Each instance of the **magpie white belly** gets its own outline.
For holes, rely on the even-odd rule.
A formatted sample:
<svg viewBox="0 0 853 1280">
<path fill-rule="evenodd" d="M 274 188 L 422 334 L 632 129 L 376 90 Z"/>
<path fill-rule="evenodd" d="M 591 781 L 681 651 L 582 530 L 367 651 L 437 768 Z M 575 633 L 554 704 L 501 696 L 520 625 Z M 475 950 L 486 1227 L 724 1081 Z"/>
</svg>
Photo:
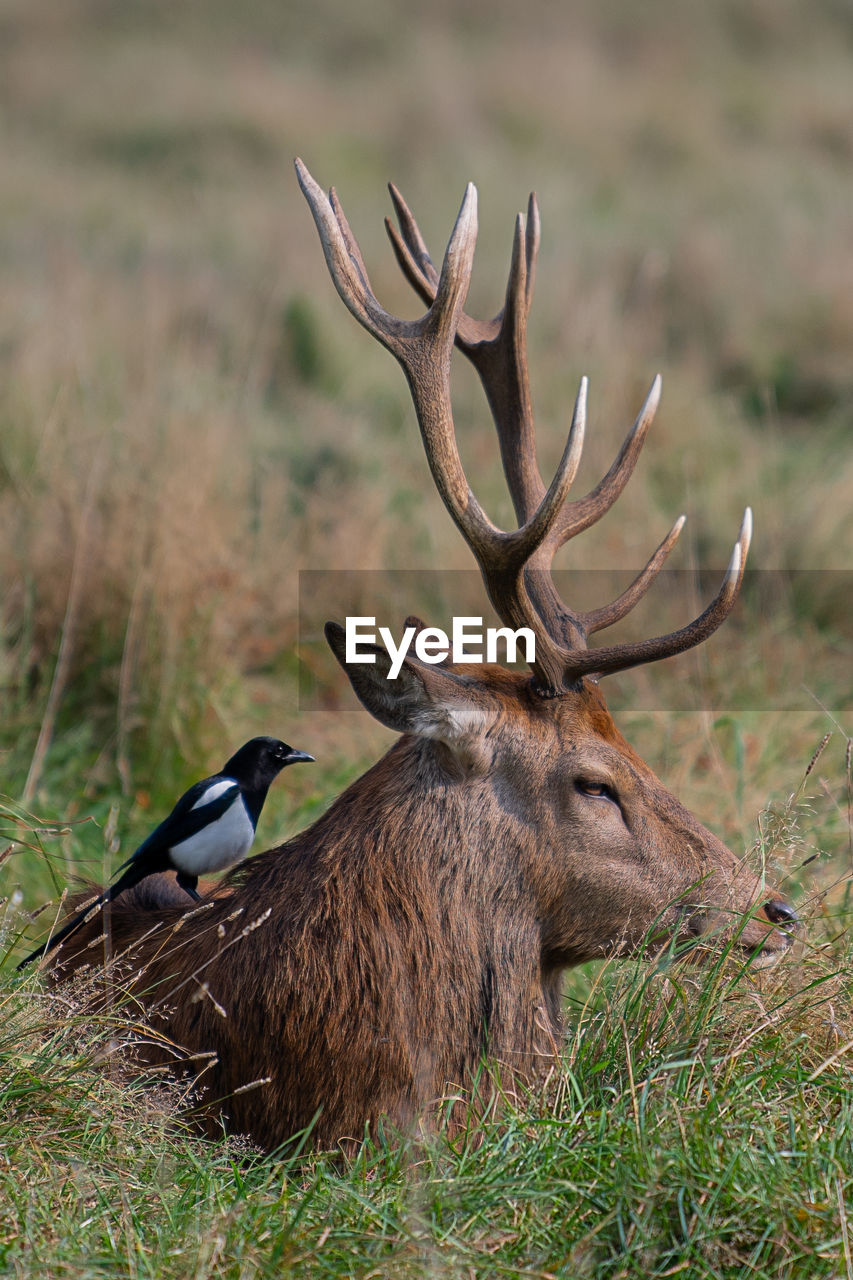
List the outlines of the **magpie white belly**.
<svg viewBox="0 0 853 1280">
<path fill-rule="evenodd" d="M 254 829 L 241 797 L 237 795 L 233 804 L 218 819 L 187 839 L 171 847 L 171 857 L 176 869 L 191 875 L 198 875 L 217 871 L 236 863 L 248 853 L 254 838 Z"/>
</svg>

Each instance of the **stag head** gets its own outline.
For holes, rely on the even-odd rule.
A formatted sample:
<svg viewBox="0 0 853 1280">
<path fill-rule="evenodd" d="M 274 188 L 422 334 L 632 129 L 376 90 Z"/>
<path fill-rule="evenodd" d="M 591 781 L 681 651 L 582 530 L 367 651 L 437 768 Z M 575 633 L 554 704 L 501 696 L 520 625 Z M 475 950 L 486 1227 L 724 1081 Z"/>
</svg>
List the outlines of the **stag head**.
<svg viewBox="0 0 853 1280">
<path fill-rule="evenodd" d="M 543 973 L 637 947 L 644 938 L 736 930 L 740 945 L 770 955 L 787 946 L 797 916 L 671 795 L 615 728 L 598 683 L 602 676 L 681 653 L 708 638 L 728 616 L 738 595 L 751 535 L 751 512 L 747 509 L 718 595 L 698 617 L 679 630 L 637 642 L 591 648 L 588 638 L 625 617 L 649 589 L 678 538 L 685 520 L 680 516 L 631 585 L 613 602 L 585 613 L 572 609 L 560 598 L 550 573 L 556 550 L 604 516 L 629 480 L 660 400 L 661 381 L 658 375 L 612 467 L 591 493 L 567 500 L 580 460 L 586 421 L 587 380 L 582 378 L 563 455 L 550 485 L 545 486 L 537 462 L 525 342 L 540 232 L 537 198 L 531 194 L 526 220 L 518 214 L 504 307 L 494 319 L 482 322 L 464 312 L 477 234 L 477 190 L 469 184 L 439 272 L 434 265 L 412 214 L 396 188 L 389 187 L 400 227 L 385 222 L 399 265 L 429 309 L 418 321 L 403 321 L 384 310 L 372 291 L 361 253 L 333 189 L 327 197 L 299 160 L 297 176 L 313 213 L 333 283 L 353 316 L 399 360 L 408 381 L 432 475 L 445 505 L 478 563 L 489 598 L 505 626 L 533 630 L 536 650 L 530 678 L 492 666 L 429 666 L 410 656 L 396 680 L 388 679 L 389 658 L 377 647 L 373 666 L 346 662 L 342 628 L 329 623 L 326 637 L 364 705 L 384 724 L 412 738 L 401 750 L 416 754 L 418 775 L 444 788 L 450 812 L 459 796 L 452 783 L 464 783 L 466 812 L 478 815 L 479 843 L 502 848 L 502 876 L 507 850 L 541 931 L 540 956 Z M 519 528 L 507 531 L 495 527 L 469 486 L 457 449 L 450 397 L 450 366 L 454 344 L 472 363 L 480 376 L 497 432 L 504 471 Z"/>
<path fill-rule="evenodd" d="M 670 794 L 622 737 L 607 712 L 599 677 L 679 652 L 700 642 L 724 621 L 736 598 L 750 534 L 747 514 L 720 592 L 700 617 L 679 631 L 635 644 L 590 648 L 588 638 L 626 614 L 653 580 L 682 527 L 679 520 L 632 585 L 612 604 L 583 614 L 562 603 L 549 573 L 555 551 L 612 507 L 631 473 L 658 400 L 658 379 L 610 472 L 588 496 L 568 502 L 585 424 L 586 382 L 582 382 L 563 458 L 547 489 L 536 464 L 524 337 L 539 237 L 536 203 L 517 227 L 505 308 L 488 324 L 463 312 L 476 234 L 476 196 L 469 187 L 440 272 L 435 270 L 409 210 L 392 188 L 401 228 L 390 232 L 400 265 L 429 306 L 421 320 L 407 323 L 385 313 L 373 295 L 357 245 L 333 192 L 329 199 L 298 164 L 335 285 L 352 313 L 399 359 L 409 380 L 432 473 L 445 503 L 476 558 L 490 597 L 505 625 L 533 629 L 537 654 L 529 675 L 490 665 L 432 665 L 409 656 L 393 680 L 389 653 L 376 647 L 373 665 L 347 662 L 344 629 L 329 623 L 326 636 L 363 704 L 401 736 L 390 751 L 294 840 L 237 866 L 201 910 L 187 911 L 166 879 L 153 876 L 112 903 L 108 920 L 90 920 L 69 938 L 71 968 L 87 962 L 105 925 L 110 953 L 130 960 L 142 1003 L 157 1016 L 157 1044 L 165 1034 L 205 1062 L 201 1087 L 217 1133 L 223 1104 L 231 1127 L 272 1148 L 308 1125 L 316 1142 L 335 1145 L 387 1117 L 400 1126 L 429 1113 L 450 1087 L 455 1097 L 481 1069 L 484 1049 L 499 1069 L 530 1078 L 549 1065 L 560 1045 L 560 975 L 567 965 L 637 949 L 650 940 L 731 932 L 745 949 L 768 957 L 785 950 L 796 915 Z M 491 406 L 519 528 L 503 532 L 490 521 L 468 486 L 455 445 L 448 373 L 454 343 L 474 362 Z"/>
</svg>

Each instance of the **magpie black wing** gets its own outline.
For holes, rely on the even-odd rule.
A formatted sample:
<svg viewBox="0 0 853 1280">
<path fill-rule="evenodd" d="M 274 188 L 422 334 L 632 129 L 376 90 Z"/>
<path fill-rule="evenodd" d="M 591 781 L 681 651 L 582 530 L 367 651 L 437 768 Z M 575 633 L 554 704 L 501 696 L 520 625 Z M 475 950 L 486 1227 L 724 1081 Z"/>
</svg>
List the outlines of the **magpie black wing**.
<svg viewBox="0 0 853 1280">
<path fill-rule="evenodd" d="M 172 811 L 145 840 L 119 870 L 137 861 L 155 861 L 160 854 L 165 860 L 171 848 L 196 834 L 209 824 L 222 816 L 240 795 L 240 789 L 237 783 L 222 777 L 213 776 L 194 785 L 180 798 Z M 195 807 L 210 788 L 223 781 L 231 784 L 208 802 Z"/>
<path fill-rule="evenodd" d="M 19 971 L 48 951 L 52 950 L 77 928 L 99 904 L 112 900 L 121 890 L 137 883 L 155 868 L 159 857 L 162 861 L 162 869 L 169 867 L 168 853 L 171 848 L 194 835 L 223 815 L 240 795 L 240 787 L 234 780 L 220 775 L 215 775 L 195 784 L 179 799 L 171 813 L 146 839 L 118 870 L 124 872 L 109 890 L 90 903 L 38 948 L 16 966 Z M 224 783 L 228 784 L 207 803 L 195 808 L 208 790 Z M 133 865 L 142 861 L 149 863 L 147 869 Z"/>
</svg>

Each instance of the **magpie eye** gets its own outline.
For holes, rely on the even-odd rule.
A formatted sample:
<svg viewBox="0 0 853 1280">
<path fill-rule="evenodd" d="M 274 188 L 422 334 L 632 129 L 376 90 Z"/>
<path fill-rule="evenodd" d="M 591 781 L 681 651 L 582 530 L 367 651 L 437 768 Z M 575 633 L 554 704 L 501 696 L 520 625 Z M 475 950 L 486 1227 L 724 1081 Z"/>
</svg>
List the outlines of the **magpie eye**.
<svg viewBox="0 0 853 1280">
<path fill-rule="evenodd" d="M 606 798 L 615 802 L 616 797 L 614 789 L 605 783 L 588 779 L 579 778 L 575 780 L 576 790 L 582 794 L 592 797 L 601 798 Z"/>
</svg>

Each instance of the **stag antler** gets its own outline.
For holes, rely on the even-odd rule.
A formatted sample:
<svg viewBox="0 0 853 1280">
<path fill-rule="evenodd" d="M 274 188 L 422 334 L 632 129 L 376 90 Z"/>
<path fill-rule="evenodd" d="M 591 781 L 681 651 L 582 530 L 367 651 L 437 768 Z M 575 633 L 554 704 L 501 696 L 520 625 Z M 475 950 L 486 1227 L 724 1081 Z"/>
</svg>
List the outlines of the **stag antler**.
<svg viewBox="0 0 853 1280">
<path fill-rule="evenodd" d="M 622 619 L 647 591 L 679 536 L 685 517 L 680 517 L 632 584 L 610 605 L 588 612 L 573 612 L 559 597 L 549 572 L 557 549 L 601 518 L 617 500 L 632 472 L 660 398 L 661 380 L 656 376 L 633 427 L 607 474 L 587 496 L 566 502 L 580 459 L 586 419 L 587 378 L 581 380 L 565 449 L 551 484 L 546 488 L 537 465 L 526 353 L 526 324 L 532 296 L 540 228 L 536 197 L 531 194 L 526 221 L 518 214 L 504 308 L 492 321 L 477 321 L 464 312 L 477 234 L 477 190 L 469 183 L 440 270 L 436 271 L 414 218 L 396 188 L 389 187 L 401 230 L 385 220 L 395 253 L 407 278 L 429 307 L 418 321 L 404 321 L 385 312 L 373 294 L 361 254 L 333 188 L 328 198 L 298 159 L 297 175 L 316 222 L 330 274 L 344 303 L 360 323 L 398 359 L 408 379 L 430 468 L 442 500 L 477 560 L 489 596 L 502 622 L 514 628 L 529 626 L 536 636 L 536 658 L 532 666 L 537 690 L 545 696 L 558 695 L 587 674 L 606 674 L 680 653 L 706 639 L 727 618 L 739 591 L 751 534 L 751 512 L 747 509 L 724 581 L 716 597 L 700 616 L 680 630 L 645 641 L 589 649 L 588 636 Z M 520 527 L 513 531 L 501 531 L 489 519 L 468 485 L 457 448 L 450 400 L 450 364 L 454 342 L 474 364 L 484 387 L 498 434 L 504 471 Z"/>
</svg>

